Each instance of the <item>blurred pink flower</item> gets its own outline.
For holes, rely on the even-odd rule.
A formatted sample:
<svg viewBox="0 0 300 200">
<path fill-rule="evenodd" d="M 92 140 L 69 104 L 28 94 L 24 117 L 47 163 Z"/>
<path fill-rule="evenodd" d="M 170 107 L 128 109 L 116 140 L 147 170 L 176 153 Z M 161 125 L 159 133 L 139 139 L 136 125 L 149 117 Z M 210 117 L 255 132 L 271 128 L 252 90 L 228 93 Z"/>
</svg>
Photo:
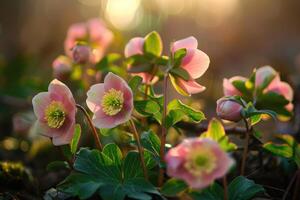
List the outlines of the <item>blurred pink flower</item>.
<svg viewBox="0 0 300 200">
<path fill-rule="evenodd" d="M 255 84 L 256 88 L 260 87 L 265 81 L 274 79 L 275 77 L 278 73 L 270 66 L 263 66 L 256 70 Z"/>
<path fill-rule="evenodd" d="M 239 80 L 242 81 L 246 81 L 247 79 L 247 78 L 240 76 L 235 76 L 229 79 L 226 79 L 226 77 L 223 81 L 223 91 L 225 96 L 232 96 L 236 95 L 241 96 L 241 92 L 237 89 L 236 88 L 232 83 L 235 81 Z"/>
<path fill-rule="evenodd" d="M 90 61 L 91 53 L 91 48 L 87 45 L 75 45 L 73 49 L 72 48 L 72 53 L 73 61 L 76 63 L 81 64 L 85 64 L 89 62 Z"/>
<path fill-rule="evenodd" d="M 210 60 L 207 54 L 206 54 L 198 49 L 197 48 L 198 44 L 197 39 L 191 36 L 191 37 L 186 38 L 181 40 L 179 40 L 173 43 L 171 49 L 172 53 L 174 53 L 178 50 L 184 48 L 187 50 L 187 54 L 185 56 L 182 60 L 181 67 L 187 71 L 190 76 L 190 80 L 186 81 L 178 77 L 177 76 L 174 80 L 171 75 L 171 80 L 173 84 L 179 86 L 179 88 L 176 88 L 179 93 L 185 95 L 189 95 L 201 92 L 205 90 L 205 87 L 197 83 L 195 80 L 196 79 L 200 77 L 205 73 L 209 66 Z"/>
<path fill-rule="evenodd" d="M 52 65 L 53 71 L 53 75 L 54 77 L 59 79 L 60 80 L 64 80 L 70 73 L 72 69 L 72 63 L 69 57 L 61 55 L 60 55 L 53 61 Z"/>
<path fill-rule="evenodd" d="M 167 173 L 169 176 L 184 180 L 190 187 L 197 189 L 201 189 L 206 187 L 213 183 L 215 179 L 223 177 L 228 171 L 232 165 L 233 161 L 220 147 L 216 142 L 210 139 L 206 138 L 191 138 L 185 140 L 177 146 L 169 150 L 165 158 L 167 165 Z"/>
<path fill-rule="evenodd" d="M 217 101 L 217 106 L 216 111 L 218 116 L 222 119 L 223 119 L 236 122 L 240 121 L 242 119 L 241 112 L 243 108 L 239 103 L 233 101 L 228 99 L 225 97 L 218 99 Z"/>
<path fill-rule="evenodd" d="M 143 53 L 143 47 L 145 39 L 141 37 L 137 37 L 133 38 L 126 44 L 124 52 L 126 58 L 127 58 L 134 55 L 142 55 Z M 148 84 L 153 84 L 158 81 L 158 77 L 156 76 L 153 77 L 150 73 L 146 72 L 142 72 L 138 73 L 132 73 L 132 75 L 137 75 L 143 78 L 143 83 Z M 140 66 L 134 66 L 128 65 L 129 70 L 131 67 L 137 68 Z"/>
<path fill-rule="evenodd" d="M 53 145 L 62 145 L 70 143 L 72 139 L 74 131 L 75 119 L 76 108 L 75 101 L 71 92 L 67 86 L 61 82 L 55 79 L 49 84 L 48 92 L 42 92 L 38 94 L 32 99 L 33 109 L 36 116 L 38 120 L 37 123 L 38 132 L 46 136 L 52 138 Z"/>
<path fill-rule="evenodd" d="M 68 31 L 67 36 L 64 43 L 65 49 L 65 53 L 70 57 L 72 57 L 72 49 L 77 43 L 78 42 L 83 42 L 89 44 L 92 49 L 92 54 L 90 58 L 90 62 L 95 63 L 99 61 L 102 58 L 105 51 L 107 49 L 113 38 L 113 36 L 112 32 L 108 29 L 107 28 L 104 22 L 99 19 L 94 18 L 89 20 L 85 23 L 78 23 L 71 25 Z"/>
<path fill-rule="evenodd" d="M 133 95 L 131 90 L 127 83 L 123 79 L 116 75 L 110 72 L 106 76 L 103 83 L 92 85 L 90 89 L 87 93 L 87 98 L 86 102 L 89 109 L 94 113 L 93 120 L 94 125 L 99 128 L 112 128 L 120 124 L 124 123 L 130 119 L 133 108 Z"/>
</svg>

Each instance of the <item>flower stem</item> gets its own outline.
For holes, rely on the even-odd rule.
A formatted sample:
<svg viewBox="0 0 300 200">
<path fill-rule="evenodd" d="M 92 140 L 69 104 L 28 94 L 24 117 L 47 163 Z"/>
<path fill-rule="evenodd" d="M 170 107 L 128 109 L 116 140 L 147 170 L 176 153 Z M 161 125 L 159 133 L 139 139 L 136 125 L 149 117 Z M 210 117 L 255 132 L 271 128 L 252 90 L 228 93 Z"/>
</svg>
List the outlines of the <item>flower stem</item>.
<svg viewBox="0 0 300 200">
<path fill-rule="evenodd" d="M 136 141 L 137 141 L 137 145 L 139 153 L 142 166 L 145 179 L 148 180 L 148 175 L 147 170 L 144 159 L 144 150 L 141 144 L 139 135 L 136 128 L 134 123 L 133 120 L 129 120 L 131 127 L 132 130 Z"/>
<path fill-rule="evenodd" d="M 250 137 L 250 133 L 251 129 L 250 131 L 251 128 L 250 128 L 246 119 L 244 119 L 245 124 L 246 128 L 246 137 L 245 141 L 243 154 L 242 158 L 241 171 L 241 176 L 243 176 L 245 172 L 246 161 L 247 161 L 248 148 Z"/>
<path fill-rule="evenodd" d="M 103 148 L 103 146 L 100 140 L 96 129 L 92 122 L 92 121 L 88 113 L 85 108 L 78 104 L 76 104 L 76 107 L 82 111 L 86 118 L 88 122 L 90 127 L 92 130 L 92 131 L 96 144 L 97 147 L 101 152 Z"/>
<path fill-rule="evenodd" d="M 165 149 L 166 137 L 167 131 L 166 124 L 167 106 L 167 101 L 168 101 L 167 97 L 168 81 L 168 74 L 167 72 L 164 76 L 163 91 L 164 102 L 163 107 L 162 125 L 161 141 L 160 152 L 160 160 L 163 161 L 164 159 Z M 161 167 L 159 170 L 158 185 L 159 187 L 162 186 L 164 179 L 164 172 L 165 170 Z"/>
<path fill-rule="evenodd" d="M 224 175 L 223 180 L 224 194 L 224 200 L 228 200 L 228 190 L 227 183 L 227 179 L 226 175 Z"/>
</svg>

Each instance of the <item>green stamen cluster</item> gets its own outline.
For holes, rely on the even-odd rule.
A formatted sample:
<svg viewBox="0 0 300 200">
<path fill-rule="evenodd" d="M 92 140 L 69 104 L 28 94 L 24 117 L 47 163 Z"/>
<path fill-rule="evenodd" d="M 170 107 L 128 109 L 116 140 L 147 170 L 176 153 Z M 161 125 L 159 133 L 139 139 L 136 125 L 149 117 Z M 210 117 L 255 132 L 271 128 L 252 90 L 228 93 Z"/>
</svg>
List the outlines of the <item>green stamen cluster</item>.
<svg viewBox="0 0 300 200">
<path fill-rule="evenodd" d="M 204 152 L 196 152 L 189 156 L 188 160 L 185 165 L 185 168 L 192 174 L 196 176 L 198 176 L 204 173 L 211 173 L 216 167 L 216 161 L 217 161 L 215 156 L 212 152 L 206 151 L 202 151 Z"/>
<path fill-rule="evenodd" d="M 105 92 L 104 97 L 103 95 L 101 106 L 102 104 L 102 109 L 104 113 L 110 116 L 113 116 L 120 112 L 122 110 L 124 101 L 123 94 L 121 91 L 116 90 L 113 88 L 112 88 L 107 92 Z"/>
<path fill-rule="evenodd" d="M 49 127 L 52 128 L 59 128 L 64 124 L 65 120 L 65 113 L 64 108 L 62 104 L 62 103 L 56 101 L 52 101 L 50 105 L 45 109 L 45 120 L 46 120 Z"/>
</svg>

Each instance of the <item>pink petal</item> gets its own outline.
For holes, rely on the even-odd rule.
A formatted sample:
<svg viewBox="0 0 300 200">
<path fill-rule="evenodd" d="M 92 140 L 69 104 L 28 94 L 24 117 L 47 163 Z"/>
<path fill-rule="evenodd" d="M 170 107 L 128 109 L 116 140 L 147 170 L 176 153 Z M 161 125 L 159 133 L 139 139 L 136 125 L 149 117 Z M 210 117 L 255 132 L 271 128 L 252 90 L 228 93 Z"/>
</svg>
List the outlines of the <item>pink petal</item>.
<svg viewBox="0 0 300 200">
<path fill-rule="evenodd" d="M 71 122 L 67 131 L 60 135 L 52 138 L 52 141 L 55 146 L 63 145 L 68 144 L 70 143 L 73 137 L 74 133 L 75 126 L 75 122 Z"/>
<path fill-rule="evenodd" d="M 195 81 L 194 80 L 186 81 L 182 79 L 178 78 L 178 84 L 186 93 L 190 94 L 194 94 L 202 92 L 206 89 L 205 87 L 199 84 Z"/>
<path fill-rule="evenodd" d="M 224 95 L 227 96 L 241 95 L 241 92 L 233 86 L 232 82 L 236 81 L 237 80 L 246 81 L 247 79 L 247 78 L 240 76 L 235 76 L 229 79 L 223 79 L 223 87 Z"/>
<path fill-rule="evenodd" d="M 264 66 L 257 69 L 256 74 L 255 86 L 257 87 L 261 85 L 265 80 L 265 79 L 270 77 L 272 76 L 276 76 L 278 73 L 270 66 Z"/>
<path fill-rule="evenodd" d="M 110 44 L 113 38 L 113 36 L 112 32 L 108 29 L 106 27 L 105 23 L 99 19 L 95 18 L 94 19 L 90 19 L 87 23 L 87 26 L 89 30 L 89 34 L 91 42 L 98 43 L 100 47 L 101 46 L 105 48 Z"/>
<path fill-rule="evenodd" d="M 285 106 L 285 109 L 289 111 L 290 112 L 292 112 L 294 108 L 294 105 L 291 103 L 289 103 L 289 104 Z"/>
<path fill-rule="evenodd" d="M 188 49 L 187 54 L 183 59 L 182 62 L 182 68 L 186 70 L 188 72 L 192 79 L 196 79 L 203 75 L 205 73 L 209 66 L 210 60 L 207 54 L 204 53 L 204 52 L 197 49 Z"/>
<path fill-rule="evenodd" d="M 103 96 L 105 91 L 104 90 L 104 84 L 102 83 L 98 84 L 96 84 L 91 86 L 91 87 L 87 93 L 87 98 L 86 103 L 89 109 L 94 113 L 99 109 L 101 109 L 101 100 Z"/>
<path fill-rule="evenodd" d="M 43 92 L 39 93 L 35 96 L 34 96 L 32 100 L 33 108 L 34 112 L 37 117 L 39 121 L 44 121 L 45 115 L 45 110 L 47 107 L 51 102 L 50 96 L 48 92 Z"/>
<path fill-rule="evenodd" d="M 122 92 L 124 85 L 127 85 L 127 83 L 120 77 L 111 72 L 109 72 L 106 76 L 104 80 L 104 85 L 105 91 L 109 90 L 109 89 L 113 88 L 117 90 L 121 90 Z"/>
<path fill-rule="evenodd" d="M 105 114 L 102 110 L 103 109 L 100 109 L 96 111 L 94 115 L 92 120 L 94 125 L 98 128 L 112 128 L 118 125 L 115 123 L 115 119 L 114 116 L 109 116 Z"/>
<path fill-rule="evenodd" d="M 125 56 L 125 57 L 129 57 L 133 55 L 142 54 L 143 54 L 143 48 L 144 42 L 144 38 L 140 37 L 137 37 L 133 38 L 126 44 L 124 52 Z"/>
<path fill-rule="evenodd" d="M 178 50 L 183 48 L 190 49 L 196 49 L 198 45 L 197 39 L 195 37 L 191 36 L 186 38 L 185 38 L 177 41 L 173 43 L 172 47 L 171 48 L 171 49 L 173 53 Z"/>
<path fill-rule="evenodd" d="M 273 84 L 267 88 L 266 92 L 269 91 L 270 91 L 283 95 L 287 100 L 292 101 L 293 99 L 293 90 L 289 84 L 285 82 L 283 82 L 279 81 L 281 82 L 276 82 L 276 84 Z"/>
</svg>

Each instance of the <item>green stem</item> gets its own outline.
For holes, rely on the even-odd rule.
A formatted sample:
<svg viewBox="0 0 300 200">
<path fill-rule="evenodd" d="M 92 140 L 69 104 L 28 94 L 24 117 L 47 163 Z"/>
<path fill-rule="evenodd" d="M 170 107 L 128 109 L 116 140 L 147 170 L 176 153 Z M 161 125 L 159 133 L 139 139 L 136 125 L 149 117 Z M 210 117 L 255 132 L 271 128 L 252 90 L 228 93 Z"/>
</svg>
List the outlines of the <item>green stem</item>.
<svg viewBox="0 0 300 200">
<path fill-rule="evenodd" d="M 164 102 L 163 107 L 162 125 L 161 141 L 160 152 L 160 160 L 163 161 L 164 161 L 165 151 L 166 135 L 167 133 L 166 123 L 167 107 L 167 103 L 168 99 L 167 98 L 168 80 L 168 74 L 167 72 L 164 76 L 163 91 Z M 159 170 L 158 185 L 159 187 L 162 186 L 164 179 L 164 168 L 161 167 Z"/>
<path fill-rule="evenodd" d="M 139 153 L 142 166 L 145 179 L 148 180 L 148 175 L 146 165 L 144 159 L 144 150 L 141 144 L 139 135 L 136 128 L 134 123 L 133 120 L 129 120 L 133 134 L 134 134 L 135 140 L 136 140 Z"/>
<path fill-rule="evenodd" d="M 101 152 L 103 148 L 103 146 L 99 138 L 99 136 L 95 127 L 93 124 L 91 119 L 88 113 L 85 108 L 78 104 L 76 104 L 76 107 L 82 111 L 86 118 L 90 127 L 92 130 L 92 131 L 96 144 L 97 147 Z"/>
<path fill-rule="evenodd" d="M 244 119 L 245 124 L 246 128 L 246 137 L 245 141 L 243 154 L 242 158 L 241 171 L 241 176 L 244 176 L 246 163 L 247 159 L 248 149 L 250 137 L 250 134 L 251 128 L 250 128 L 246 119 Z"/>
</svg>

